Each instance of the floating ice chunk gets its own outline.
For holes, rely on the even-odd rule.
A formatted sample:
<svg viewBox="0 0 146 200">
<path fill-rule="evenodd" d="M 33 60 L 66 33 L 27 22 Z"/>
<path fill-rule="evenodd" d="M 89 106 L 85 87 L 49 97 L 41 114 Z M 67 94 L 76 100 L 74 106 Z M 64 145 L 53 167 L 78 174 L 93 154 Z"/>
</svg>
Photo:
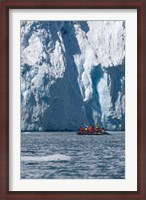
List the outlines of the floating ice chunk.
<svg viewBox="0 0 146 200">
<path fill-rule="evenodd" d="M 40 162 L 55 161 L 68 161 L 72 158 L 70 156 L 59 154 L 53 154 L 55 155 L 41 156 L 34 156 L 36 157 L 28 156 L 23 156 L 21 157 L 21 161 L 28 162 Z"/>
</svg>

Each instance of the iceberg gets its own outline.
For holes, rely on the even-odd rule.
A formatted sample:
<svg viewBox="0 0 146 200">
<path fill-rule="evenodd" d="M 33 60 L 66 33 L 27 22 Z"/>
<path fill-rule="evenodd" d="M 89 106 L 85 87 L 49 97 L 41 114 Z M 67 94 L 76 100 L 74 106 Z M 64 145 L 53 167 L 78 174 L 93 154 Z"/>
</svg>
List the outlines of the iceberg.
<svg viewBox="0 0 146 200">
<path fill-rule="evenodd" d="M 99 123 L 98 124 L 108 130 L 125 130 L 125 21 L 21 21 L 21 131 L 70 131 L 76 130 L 81 126 Z"/>
</svg>

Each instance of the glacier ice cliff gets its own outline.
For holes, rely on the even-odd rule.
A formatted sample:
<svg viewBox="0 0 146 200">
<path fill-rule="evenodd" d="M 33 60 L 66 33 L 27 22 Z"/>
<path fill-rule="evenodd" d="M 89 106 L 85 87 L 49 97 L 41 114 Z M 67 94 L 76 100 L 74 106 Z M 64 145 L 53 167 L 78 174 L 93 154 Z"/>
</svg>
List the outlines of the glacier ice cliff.
<svg viewBox="0 0 146 200">
<path fill-rule="evenodd" d="M 97 123 L 109 130 L 125 130 L 125 21 L 21 21 L 21 130 L 24 131 L 75 130 L 82 126 Z"/>
</svg>

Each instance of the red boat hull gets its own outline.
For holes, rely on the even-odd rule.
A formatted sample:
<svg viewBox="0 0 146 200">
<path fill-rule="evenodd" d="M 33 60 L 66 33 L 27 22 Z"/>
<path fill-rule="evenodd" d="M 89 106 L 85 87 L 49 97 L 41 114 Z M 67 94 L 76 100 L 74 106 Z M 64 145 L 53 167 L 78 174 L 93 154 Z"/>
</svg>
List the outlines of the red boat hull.
<svg viewBox="0 0 146 200">
<path fill-rule="evenodd" d="M 87 132 L 83 131 L 81 132 L 77 132 L 77 135 L 109 135 L 109 133 L 105 132 L 101 133 L 103 132 Z"/>
</svg>

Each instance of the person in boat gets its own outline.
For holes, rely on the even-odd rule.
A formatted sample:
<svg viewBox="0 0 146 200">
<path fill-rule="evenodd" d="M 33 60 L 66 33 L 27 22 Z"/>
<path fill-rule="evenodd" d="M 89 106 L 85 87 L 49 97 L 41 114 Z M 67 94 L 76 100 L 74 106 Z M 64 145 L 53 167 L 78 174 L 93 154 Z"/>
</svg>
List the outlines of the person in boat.
<svg viewBox="0 0 146 200">
<path fill-rule="evenodd" d="M 83 130 L 83 128 L 81 126 L 79 129 L 79 132 L 82 132 Z"/>
<path fill-rule="evenodd" d="M 97 123 L 96 125 L 96 128 L 95 129 L 97 133 L 99 131 L 99 127 Z"/>
<path fill-rule="evenodd" d="M 89 132 L 95 133 L 94 132 L 95 130 L 93 125 L 92 124 L 89 128 Z"/>
<path fill-rule="evenodd" d="M 84 131 L 85 129 L 85 133 L 86 132 L 90 131 L 88 129 L 88 127 L 85 127 Z"/>
</svg>

